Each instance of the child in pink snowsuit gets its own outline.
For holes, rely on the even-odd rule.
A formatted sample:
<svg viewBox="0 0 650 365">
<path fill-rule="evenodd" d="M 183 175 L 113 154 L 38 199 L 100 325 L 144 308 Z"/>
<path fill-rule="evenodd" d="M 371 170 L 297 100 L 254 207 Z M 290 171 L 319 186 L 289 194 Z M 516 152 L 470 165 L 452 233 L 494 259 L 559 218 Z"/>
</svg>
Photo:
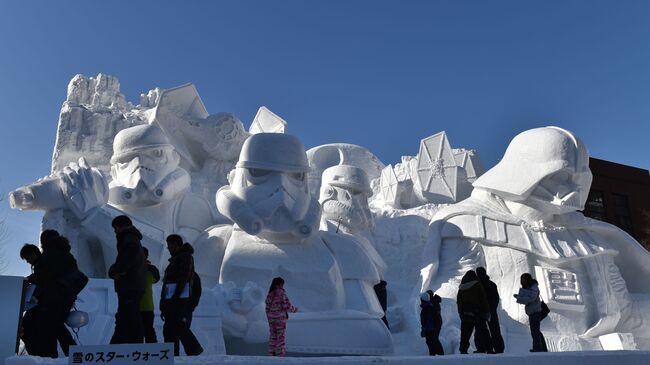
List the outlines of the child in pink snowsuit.
<svg viewBox="0 0 650 365">
<path fill-rule="evenodd" d="M 285 331 L 288 318 L 288 312 L 296 313 L 299 309 L 292 306 L 283 288 L 284 280 L 279 277 L 273 279 L 266 301 L 266 313 L 269 324 L 270 333 L 269 346 L 269 354 L 273 356 L 285 356 Z"/>
</svg>

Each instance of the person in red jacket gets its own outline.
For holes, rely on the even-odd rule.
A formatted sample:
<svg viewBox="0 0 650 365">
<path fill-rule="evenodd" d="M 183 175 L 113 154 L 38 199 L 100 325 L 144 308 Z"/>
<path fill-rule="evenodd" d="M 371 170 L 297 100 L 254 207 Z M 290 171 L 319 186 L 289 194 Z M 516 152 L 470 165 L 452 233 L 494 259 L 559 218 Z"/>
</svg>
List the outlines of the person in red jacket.
<svg viewBox="0 0 650 365">
<path fill-rule="evenodd" d="M 294 313 L 298 311 L 298 308 L 292 306 L 287 296 L 283 287 L 285 281 L 280 277 L 276 277 L 272 281 L 266 300 L 266 313 L 269 324 L 270 335 L 269 344 L 269 354 L 273 356 L 285 356 L 285 331 L 289 312 Z"/>
</svg>

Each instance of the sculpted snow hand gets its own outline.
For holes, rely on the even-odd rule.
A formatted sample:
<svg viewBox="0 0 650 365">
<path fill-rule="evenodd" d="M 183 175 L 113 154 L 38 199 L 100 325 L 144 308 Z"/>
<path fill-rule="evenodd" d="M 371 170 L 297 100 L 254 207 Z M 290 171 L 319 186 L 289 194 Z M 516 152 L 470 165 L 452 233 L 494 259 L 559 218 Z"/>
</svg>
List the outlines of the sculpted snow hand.
<svg viewBox="0 0 650 365">
<path fill-rule="evenodd" d="M 15 209 L 28 210 L 50 210 L 67 208 L 79 219 L 85 218 L 93 209 L 106 205 L 108 198 L 108 184 L 100 171 L 89 166 L 83 156 L 77 163 L 73 162 L 61 170 L 32 184 L 17 189 L 9 195 L 11 207 Z"/>
</svg>

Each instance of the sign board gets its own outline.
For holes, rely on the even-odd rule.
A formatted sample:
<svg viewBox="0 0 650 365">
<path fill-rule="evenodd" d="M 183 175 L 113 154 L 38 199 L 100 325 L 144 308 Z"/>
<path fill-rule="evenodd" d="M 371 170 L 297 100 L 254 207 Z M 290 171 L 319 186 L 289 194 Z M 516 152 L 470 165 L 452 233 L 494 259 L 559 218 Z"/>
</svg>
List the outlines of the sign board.
<svg viewBox="0 0 650 365">
<path fill-rule="evenodd" d="M 84 346 L 71 346 L 68 359 L 68 365 L 97 364 L 126 365 L 173 365 L 174 361 L 173 343 L 163 343 L 147 344 L 143 343 L 141 344 L 120 344 L 106 345 Z"/>
<path fill-rule="evenodd" d="M 0 302 L 0 355 L 3 358 L 17 354 L 18 344 L 18 338 L 20 322 L 22 315 L 22 308 L 24 284 L 24 277 L 8 276 L 0 276 L 0 291 L 2 294 L 2 299 Z"/>
</svg>

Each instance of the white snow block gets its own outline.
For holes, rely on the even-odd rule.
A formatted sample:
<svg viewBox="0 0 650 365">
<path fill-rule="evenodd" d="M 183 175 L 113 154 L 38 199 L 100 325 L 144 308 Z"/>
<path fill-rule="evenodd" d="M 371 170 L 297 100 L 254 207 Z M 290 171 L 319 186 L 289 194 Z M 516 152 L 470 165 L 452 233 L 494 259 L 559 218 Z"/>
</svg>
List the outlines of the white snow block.
<svg viewBox="0 0 650 365">
<path fill-rule="evenodd" d="M 250 134 L 265 133 L 285 133 L 287 126 L 287 122 L 274 113 L 264 106 L 261 106 L 258 111 L 249 129 Z"/>
<path fill-rule="evenodd" d="M 599 339 L 602 346 L 603 350 L 609 351 L 626 350 L 635 350 L 637 349 L 633 334 L 629 333 L 612 333 L 605 335 L 599 336 Z"/>
<path fill-rule="evenodd" d="M 393 345 L 389 331 L 379 318 L 374 318 L 366 313 L 351 310 L 342 312 L 318 313 L 293 313 L 289 315 L 286 332 L 286 348 L 288 352 L 318 354 L 379 355 L 387 355 L 393 353 Z"/>
<path fill-rule="evenodd" d="M 17 339 L 19 322 L 21 315 L 21 304 L 24 278 L 13 276 L 0 276 L 0 291 L 2 294 L 2 299 L 0 302 L 0 354 L 3 358 L 16 354 L 17 346 Z"/>
</svg>

